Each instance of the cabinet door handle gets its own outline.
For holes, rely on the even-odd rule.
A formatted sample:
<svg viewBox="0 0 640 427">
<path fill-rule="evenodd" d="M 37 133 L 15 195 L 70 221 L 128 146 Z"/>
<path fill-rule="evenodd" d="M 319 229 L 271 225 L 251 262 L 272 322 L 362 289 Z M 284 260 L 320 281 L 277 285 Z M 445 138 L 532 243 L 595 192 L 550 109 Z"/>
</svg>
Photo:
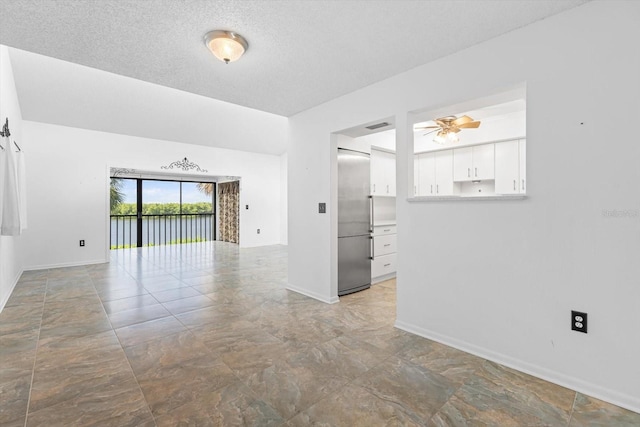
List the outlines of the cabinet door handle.
<svg viewBox="0 0 640 427">
<path fill-rule="evenodd" d="M 516 188 L 516 180 L 513 180 L 513 189 L 515 192 Z"/>
<path fill-rule="evenodd" d="M 430 193 L 433 194 L 433 186 L 431 183 L 430 188 Z"/>
<path fill-rule="evenodd" d="M 477 177 L 478 176 L 477 167 L 475 169 L 475 177 Z"/>
<path fill-rule="evenodd" d="M 522 183 L 522 189 L 524 192 L 525 188 L 525 181 L 523 178 Z"/>
<path fill-rule="evenodd" d="M 468 177 L 470 177 L 470 168 L 468 168 Z"/>
<path fill-rule="evenodd" d="M 417 193 L 417 188 L 414 184 L 414 195 L 418 194 Z"/>
<path fill-rule="evenodd" d="M 392 246 L 391 245 L 391 244 L 385 244 L 384 247 Z"/>
<path fill-rule="evenodd" d="M 387 185 L 386 188 L 386 192 L 389 193 L 389 185 Z"/>
<path fill-rule="evenodd" d="M 436 193 L 439 194 L 439 184 L 437 184 L 436 187 Z"/>
<path fill-rule="evenodd" d="M 389 262 L 388 264 L 384 264 L 384 267 L 387 267 L 391 265 Z"/>
<path fill-rule="evenodd" d="M 387 232 L 391 231 L 391 229 L 385 229 L 382 231 Z"/>
<path fill-rule="evenodd" d="M 373 184 L 373 193 L 377 192 L 376 191 L 376 184 Z"/>
</svg>

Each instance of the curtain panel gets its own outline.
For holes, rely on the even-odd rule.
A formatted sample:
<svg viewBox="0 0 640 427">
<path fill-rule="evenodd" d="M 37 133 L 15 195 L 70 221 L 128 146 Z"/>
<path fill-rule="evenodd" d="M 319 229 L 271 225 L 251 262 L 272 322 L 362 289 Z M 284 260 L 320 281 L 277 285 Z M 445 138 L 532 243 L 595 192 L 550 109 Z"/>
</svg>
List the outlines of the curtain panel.
<svg viewBox="0 0 640 427">
<path fill-rule="evenodd" d="M 219 225 L 219 240 L 234 243 L 239 243 L 239 180 L 233 182 L 221 183 L 218 185 Z"/>
</svg>

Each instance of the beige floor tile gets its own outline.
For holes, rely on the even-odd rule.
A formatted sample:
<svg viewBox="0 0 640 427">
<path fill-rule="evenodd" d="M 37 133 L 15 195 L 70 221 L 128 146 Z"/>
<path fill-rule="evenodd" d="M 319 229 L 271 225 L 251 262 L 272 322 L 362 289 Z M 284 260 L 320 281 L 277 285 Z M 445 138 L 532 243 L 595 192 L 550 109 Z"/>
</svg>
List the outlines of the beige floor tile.
<svg viewBox="0 0 640 427">
<path fill-rule="evenodd" d="M 109 315 L 109 320 L 113 328 L 116 329 L 131 325 L 165 317 L 172 315 L 165 307 L 158 303 L 158 304 L 144 306 L 137 308 L 117 312 Z"/>
<path fill-rule="evenodd" d="M 129 347 L 151 340 L 164 337 L 178 332 L 182 332 L 187 330 L 185 326 L 173 316 L 169 316 L 124 327 L 116 329 L 115 331 L 123 347 Z"/>
<path fill-rule="evenodd" d="M 570 424 L 570 427 L 608 427 L 612 426 L 619 427 L 635 427 L 640 426 L 640 414 L 633 412 L 579 393 L 577 393 Z"/>
<path fill-rule="evenodd" d="M 0 316 L 0 424 L 13 427 L 26 425 L 102 425 L 125 426 L 181 425 L 330 426 L 529 426 L 640 426 L 640 415 L 583 395 L 395 328 L 395 279 L 373 285 L 369 290 L 342 297 L 339 304 L 328 305 L 287 289 L 287 247 L 279 246 L 239 249 L 237 245 L 221 242 L 111 251 L 111 263 L 24 273 Z"/>
</svg>

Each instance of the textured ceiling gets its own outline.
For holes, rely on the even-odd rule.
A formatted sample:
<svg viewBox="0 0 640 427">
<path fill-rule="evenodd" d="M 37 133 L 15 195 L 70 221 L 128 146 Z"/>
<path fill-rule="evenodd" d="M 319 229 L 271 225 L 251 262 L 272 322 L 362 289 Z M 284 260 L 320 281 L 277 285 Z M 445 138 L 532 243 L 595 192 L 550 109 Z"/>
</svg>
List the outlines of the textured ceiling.
<svg viewBox="0 0 640 427">
<path fill-rule="evenodd" d="M 425 1 L 355 0 L 351 1 L 317 0 L 301 1 L 125 0 L 78 1 L 74 0 L 0 0 L 0 44 L 76 63 L 149 82 L 284 116 L 289 116 L 378 81 L 581 4 L 587 0 L 527 0 Z M 214 29 L 230 29 L 242 34 L 249 41 L 249 49 L 240 61 L 226 65 L 210 55 L 203 42 L 204 33 Z"/>
</svg>

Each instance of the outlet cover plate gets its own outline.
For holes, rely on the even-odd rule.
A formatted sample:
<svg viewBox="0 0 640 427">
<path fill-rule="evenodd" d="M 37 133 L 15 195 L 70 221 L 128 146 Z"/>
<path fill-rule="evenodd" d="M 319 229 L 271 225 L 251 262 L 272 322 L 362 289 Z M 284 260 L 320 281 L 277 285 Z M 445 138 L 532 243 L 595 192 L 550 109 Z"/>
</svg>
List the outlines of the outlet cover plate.
<svg viewBox="0 0 640 427">
<path fill-rule="evenodd" d="M 583 312 L 573 311 L 572 309 L 571 314 L 571 329 L 578 332 L 587 333 L 587 313 Z"/>
</svg>

